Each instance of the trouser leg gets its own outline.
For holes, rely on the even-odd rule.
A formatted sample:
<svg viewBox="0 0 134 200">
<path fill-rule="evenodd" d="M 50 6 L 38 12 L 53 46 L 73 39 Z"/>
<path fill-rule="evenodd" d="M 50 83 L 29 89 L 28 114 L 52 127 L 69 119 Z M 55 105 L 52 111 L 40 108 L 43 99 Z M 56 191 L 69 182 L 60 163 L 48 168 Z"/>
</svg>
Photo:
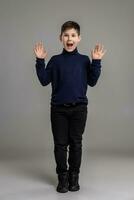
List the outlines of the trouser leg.
<svg viewBox="0 0 134 200">
<path fill-rule="evenodd" d="M 68 120 L 66 115 L 64 109 L 62 109 L 58 107 L 51 107 L 51 124 L 53 136 L 54 142 L 54 153 L 56 164 L 56 170 L 57 174 L 59 174 L 67 172 L 67 156 L 68 138 Z"/>
<path fill-rule="evenodd" d="M 69 172 L 79 173 L 80 172 L 80 168 L 82 155 L 82 134 L 84 133 L 87 117 L 87 105 L 81 105 L 83 106 L 79 106 L 76 108 L 75 109 L 71 116 L 69 120 L 69 157 L 68 161 L 69 165 Z"/>
</svg>

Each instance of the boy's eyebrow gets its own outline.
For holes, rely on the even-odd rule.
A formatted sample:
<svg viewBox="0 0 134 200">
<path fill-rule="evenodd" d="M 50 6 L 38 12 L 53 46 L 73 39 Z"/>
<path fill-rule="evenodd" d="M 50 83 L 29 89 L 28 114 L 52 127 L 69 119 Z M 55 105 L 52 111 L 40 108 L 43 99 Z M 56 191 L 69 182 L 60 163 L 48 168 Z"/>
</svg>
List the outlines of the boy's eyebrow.
<svg viewBox="0 0 134 200">
<path fill-rule="evenodd" d="M 69 33 L 65 33 L 67 32 L 63 33 L 68 35 Z M 75 35 L 77 33 L 71 33 L 73 35 L 74 34 Z"/>
</svg>

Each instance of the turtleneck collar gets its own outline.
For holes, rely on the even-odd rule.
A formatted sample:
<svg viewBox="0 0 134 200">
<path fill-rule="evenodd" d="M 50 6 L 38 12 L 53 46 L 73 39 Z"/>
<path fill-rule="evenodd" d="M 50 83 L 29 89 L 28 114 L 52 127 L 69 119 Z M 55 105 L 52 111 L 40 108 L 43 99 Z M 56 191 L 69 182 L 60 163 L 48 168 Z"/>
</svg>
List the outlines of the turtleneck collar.
<svg viewBox="0 0 134 200">
<path fill-rule="evenodd" d="M 63 48 L 62 54 L 66 54 L 71 55 L 79 53 L 78 52 L 77 48 L 76 47 L 73 51 L 69 52 L 65 49 Z"/>
</svg>

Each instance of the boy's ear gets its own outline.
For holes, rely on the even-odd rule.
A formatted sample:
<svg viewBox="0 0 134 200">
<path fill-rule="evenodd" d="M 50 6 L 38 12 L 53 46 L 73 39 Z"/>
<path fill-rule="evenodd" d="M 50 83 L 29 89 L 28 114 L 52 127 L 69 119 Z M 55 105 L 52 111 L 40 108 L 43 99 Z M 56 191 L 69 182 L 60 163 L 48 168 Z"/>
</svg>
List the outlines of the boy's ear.
<svg viewBox="0 0 134 200">
<path fill-rule="evenodd" d="M 81 35 L 79 35 L 79 43 L 81 40 Z"/>
<path fill-rule="evenodd" d="M 60 33 L 59 38 L 61 42 L 62 40 L 61 34 Z"/>
</svg>

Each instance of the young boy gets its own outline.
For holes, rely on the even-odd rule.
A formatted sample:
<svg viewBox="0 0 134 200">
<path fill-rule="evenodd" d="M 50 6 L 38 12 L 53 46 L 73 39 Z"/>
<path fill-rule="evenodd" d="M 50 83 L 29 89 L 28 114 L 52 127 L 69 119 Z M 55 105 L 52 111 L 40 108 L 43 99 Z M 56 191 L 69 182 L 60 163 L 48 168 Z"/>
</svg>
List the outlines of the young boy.
<svg viewBox="0 0 134 200">
<path fill-rule="evenodd" d="M 42 43 L 37 43 L 34 48 L 34 50 L 36 57 L 36 69 L 37 75 L 41 84 L 46 87 L 50 82 L 52 86 L 51 105 L 51 124 L 54 142 L 54 152 L 56 164 L 56 172 L 58 176 L 58 182 L 57 191 L 63 193 L 68 191 L 77 191 L 80 189 L 79 180 L 80 167 L 81 163 L 82 151 L 82 136 L 84 132 L 85 128 L 88 110 L 87 108 L 88 100 L 86 94 L 88 85 L 92 87 L 95 86 L 100 75 L 101 71 L 101 60 L 105 52 L 103 46 L 99 44 L 96 45 L 94 50 L 91 51 L 92 63 L 88 56 L 80 54 L 77 49 L 77 45 L 78 45 L 81 39 L 80 32 L 80 28 L 79 24 L 73 21 L 67 21 L 62 25 L 61 29 L 60 40 L 63 45 L 63 49 L 62 53 L 58 55 L 52 56 L 45 68 L 45 61 L 47 53 Z"/>
</svg>

